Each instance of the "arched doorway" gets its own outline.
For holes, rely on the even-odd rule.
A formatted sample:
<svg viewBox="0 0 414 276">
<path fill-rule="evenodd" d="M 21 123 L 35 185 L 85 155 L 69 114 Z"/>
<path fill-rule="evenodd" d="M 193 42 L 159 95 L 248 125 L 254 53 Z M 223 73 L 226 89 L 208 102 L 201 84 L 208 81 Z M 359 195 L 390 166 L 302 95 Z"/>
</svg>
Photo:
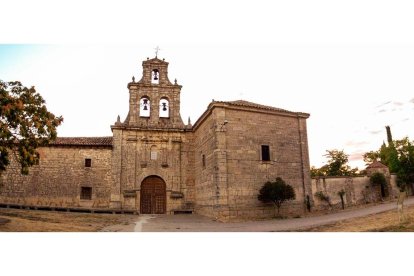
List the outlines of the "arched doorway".
<svg viewBox="0 0 414 276">
<path fill-rule="evenodd" d="M 140 214 L 166 214 L 166 184 L 163 179 L 157 176 L 149 176 L 143 180 L 141 184 L 140 199 Z"/>
</svg>

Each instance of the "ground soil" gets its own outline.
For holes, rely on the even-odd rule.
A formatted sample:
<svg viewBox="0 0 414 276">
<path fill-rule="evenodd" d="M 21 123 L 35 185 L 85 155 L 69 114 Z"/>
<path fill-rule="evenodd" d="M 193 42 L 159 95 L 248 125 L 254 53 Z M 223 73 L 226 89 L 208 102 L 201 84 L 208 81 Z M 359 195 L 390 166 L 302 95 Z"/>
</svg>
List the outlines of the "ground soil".
<svg viewBox="0 0 414 276">
<path fill-rule="evenodd" d="M 405 210 L 405 219 L 399 222 L 395 201 L 372 206 L 367 206 L 356 209 L 342 211 L 301 218 L 279 219 L 260 221 L 253 221 L 224 223 L 199 215 L 143 215 L 105 214 L 77 213 L 0 208 L 0 232 L 95 232 L 99 231 L 116 232 L 128 232 L 132 231 L 145 232 L 287 232 L 291 231 L 308 232 L 377 232 L 381 231 L 388 232 L 414 232 L 414 198 L 409 198 Z"/>
<path fill-rule="evenodd" d="M 59 212 L 47 211 L 24 210 L 16 209 L 6 209 L 0 208 L 0 232 L 93 232 L 100 231 L 104 228 L 113 225 L 131 225 L 138 219 L 138 215 L 112 214 L 102 214 L 80 213 Z"/>
<path fill-rule="evenodd" d="M 331 224 L 325 225 L 303 230 L 309 232 L 414 232 L 414 206 L 409 206 L 404 212 L 405 218 L 400 221 L 396 210 L 388 211 L 383 213 L 370 215 L 363 217 L 350 219 L 341 221 Z"/>
</svg>

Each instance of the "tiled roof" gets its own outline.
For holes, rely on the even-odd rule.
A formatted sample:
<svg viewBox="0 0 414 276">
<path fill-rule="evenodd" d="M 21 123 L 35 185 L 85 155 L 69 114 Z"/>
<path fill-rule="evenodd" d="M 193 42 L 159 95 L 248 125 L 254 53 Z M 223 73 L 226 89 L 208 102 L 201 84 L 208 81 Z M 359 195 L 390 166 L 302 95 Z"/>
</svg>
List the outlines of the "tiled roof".
<svg viewBox="0 0 414 276">
<path fill-rule="evenodd" d="M 367 169 L 380 168 L 388 168 L 387 166 L 378 161 L 374 161 L 374 162 L 367 166 Z"/>
<path fill-rule="evenodd" d="M 55 141 L 50 143 L 49 145 L 52 146 L 112 146 L 112 142 L 113 138 L 111 137 L 58 137 Z"/>
<path fill-rule="evenodd" d="M 287 110 L 274 107 L 270 106 L 263 105 L 247 101 L 243 100 L 237 100 L 235 101 L 213 101 L 213 103 L 222 103 L 230 105 L 244 107 L 248 107 L 262 109 L 287 113 L 295 113 L 296 115 L 296 112 L 289 111 Z M 309 114 L 303 113 L 297 113 L 300 114 L 308 115 Z"/>
</svg>

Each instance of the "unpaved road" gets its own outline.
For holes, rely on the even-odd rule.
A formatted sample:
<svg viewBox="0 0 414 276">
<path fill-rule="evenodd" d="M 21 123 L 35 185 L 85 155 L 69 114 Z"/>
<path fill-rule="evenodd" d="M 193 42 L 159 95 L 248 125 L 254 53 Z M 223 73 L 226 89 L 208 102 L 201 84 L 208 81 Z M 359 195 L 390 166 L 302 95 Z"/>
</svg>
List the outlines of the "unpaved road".
<svg viewBox="0 0 414 276">
<path fill-rule="evenodd" d="M 257 221 L 226 223 L 218 222 L 210 218 L 198 215 L 141 215 L 134 225 L 118 225 L 105 228 L 104 231 L 125 231 L 148 232 L 251 232 L 294 231 L 301 231 L 323 225 L 331 224 L 339 221 L 376 214 L 396 209 L 396 202 L 390 202 L 364 208 L 343 211 L 326 215 L 292 219 L 276 220 Z M 405 206 L 414 205 L 414 197 L 405 200 Z"/>
</svg>

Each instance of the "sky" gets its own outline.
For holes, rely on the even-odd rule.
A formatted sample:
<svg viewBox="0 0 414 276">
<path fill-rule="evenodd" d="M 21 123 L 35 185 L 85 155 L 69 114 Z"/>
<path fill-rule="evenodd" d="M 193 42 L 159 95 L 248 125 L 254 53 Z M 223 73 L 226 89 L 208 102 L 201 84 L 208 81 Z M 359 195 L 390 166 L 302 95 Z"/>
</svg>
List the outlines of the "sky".
<svg viewBox="0 0 414 276">
<path fill-rule="evenodd" d="M 324 164 L 326 150 L 339 149 L 350 155 L 350 166 L 364 168 L 362 153 L 378 149 L 386 137 L 385 126 L 390 125 L 394 139 L 414 136 L 414 52 L 413 39 L 408 34 L 413 24 L 409 11 L 400 6 L 391 6 L 384 2 L 351 1 L 349 5 L 333 4 L 328 1 L 303 2 L 298 6 L 277 2 L 273 8 L 265 9 L 263 0 L 254 5 L 243 1 L 236 7 L 226 4 L 197 5 L 178 1 L 187 11 L 177 8 L 169 2 L 160 1 L 166 8 L 156 8 L 157 20 L 143 13 L 128 21 L 135 13 L 103 1 L 91 27 L 83 27 L 82 22 L 89 20 L 83 10 L 77 13 L 78 25 L 64 21 L 53 27 L 50 20 L 57 20 L 57 15 L 42 20 L 36 18 L 32 29 L 26 24 L 14 26 L 0 46 L 0 79 L 5 81 L 20 80 L 27 86 L 34 86 L 45 99 L 50 111 L 65 118 L 58 130 L 59 136 L 111 136 L 110 126 L 119 114 L 124 119 L 128 111 L 128 96 L 127 84 L 133 76 L 139 80 L 142 72 L 142 61 L 155 56 L 155 46 L 162 48 L 157 56 L 169 62 L 169 77 L 172 82 L 176 78 L 183 87 L 181 95 L 181 114 L 185 123 L 189 116 L 194 124 L 212 100 L 245 100 L 294 111 L 310 113 L 308 121 L 308 134 L 311 165 L 320 166 Z M 112 19 L 106 20 L 104 15 L 118 13 L 118 24 Z M 144 10 L 155 8 L 150 4 L 135 7 Z M 71 6 L 62 5 L 60 15 L 66 18 L 63 8 L 71 10 Z"/>
</svg>

